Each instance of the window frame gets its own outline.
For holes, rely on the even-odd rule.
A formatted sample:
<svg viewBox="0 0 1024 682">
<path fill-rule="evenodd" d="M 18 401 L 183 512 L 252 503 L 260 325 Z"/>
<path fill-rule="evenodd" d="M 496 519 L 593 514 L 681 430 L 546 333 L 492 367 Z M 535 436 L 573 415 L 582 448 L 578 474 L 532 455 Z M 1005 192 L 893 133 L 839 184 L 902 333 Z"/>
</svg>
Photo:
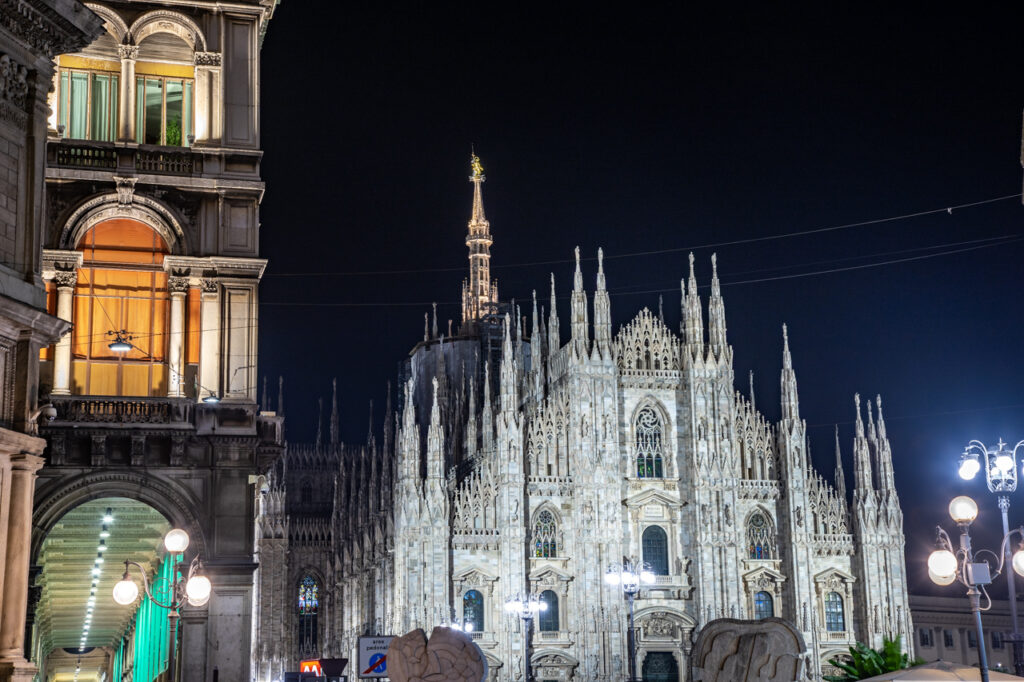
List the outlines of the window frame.
<svg viewBox="0 0 1024 682">
<path fill-rule="evenodd" d="M 669 458 L 665 456 L 666 430 L 667 420 L 658 408 L 651 404 L 643 404 L 637 410 L 633 418 L 633 454 L 630 465 L 633 476 L 638 479 L 665 479 L 667 474 L 667 462 Z M 640 420 L 649 412 L 654 418 L 657 426 L 644 426 L 642 431 Z"/>
<path fill-rule="evenodd" d="M 652 572 L 657 576 L 662 575 L 666 576 L 671 575 L 671 569 L 668 532 L 660 524 L 652 524 L 643 529 L 641 536 L 641 550 L 643 562 L 649 564 Z M 652 537 L 660 531 L 660 539 L 663 540 L 662 547 L 664 554 L 664 572 L 660 571 L 658 566 L 648 557 L 647 544 L 649 533 Z"/>
<path fill-rule="evenodd" d="M 919 628 L 918 638 L 920 646 L 928 648 L 934 648 L 934 638 L 932 630 L 929 628 Z"/>
<path fill-rule="evenodd" d="M 151 74 L 136 74 L 135 91 L 136 143 L 187 149 L 191 146 L 188 142 L 188 135 L 195 135 L 195 77 L 189 78 L 181 76 L 170 76 Z M 182 83 L 182 123 L 186 121 L 186 109 L 189 114 L 188 129 L 183 124 L 181 132 L 181 143 L 177 145 L 171 145 L 166 142 L 167 122 L 167 81 Z M 159 80 L 161 84 L 161 113 L 160 138 L 158 142 L 145 142 L 146 129 L 145 122 L 146 117 L 145 86 L 147 80 Z M 186 88 L 186 83 L 190 84 L 191 88 Z M 191 98 L 187 97 L 186 93 L 190 94 Z"/>
<path fill-rule="evenodd" d="M 483 593 L 477 589 L 469 589 L 464 592 L 462 596 L 462 623 L 464 627 L 468 622 L 473 624 L 472 632 L 483 632 L 486 625 L 486 602 Z M 478 618 L 469 618 L 467 615 L 467 601 L 472 595 L 476 595 L 479 601 L 479 607 Z"/>
<path fill-rule="evenodd" d="M 120 86 L 121 72 L 98 69 L 58 66 L 56 72 L 56 82 L 55 91 L 57 107 L 57 124 L 64 126 L 62 138 L 72 140 L 112 142 L 117 140 L 119 127 L 120 99 Z M 94 136 L 93 125 L 93 89 L 95 76 L 107 76 L 110 80 L 109 102 L 110 106 L 110 139 L 99 139 Z M 72 137 L 70 115 L 72 86 L 71 82 L 73 73 L 87 74 L 85 137 Z M 62 85 L 66 74 L 67 86 Z"/>
<path fill-rule="evenodd" d="M 833 590 L 828 592 L 824 595 L 823 602 L 825 621 L 825 627 L 827 632 L 846 632 L 845 613 L 845 601 L 842 595 L 838 592 Z"/>
<path fill-rule="evenodd" d="M 765 590 L 759 590 L 753 594 L 753 605 L 754 609 L 753 620 L 761 620 L 770 617 L 774 617 L 775 613 L 774 608 L 774 598 L 772 594 Z M 763 608 L 766 604 L 768 611 L 767 615 L 761 615 L 764 613 Z"/>
<path fill-rule="evenodd" d="M 537 618 L 538 623 L 537 626 L 539 632 L 557 632 L 561 631 L 560 606 L 560 599 L 558 594 L 552 589 L 546 589 L 540 593 L 540 598 L 548 604 L 547 609 L 540 612 Z M 550 595 L 550 599 L 545 599 L 545 595 Z"/>
</svg>

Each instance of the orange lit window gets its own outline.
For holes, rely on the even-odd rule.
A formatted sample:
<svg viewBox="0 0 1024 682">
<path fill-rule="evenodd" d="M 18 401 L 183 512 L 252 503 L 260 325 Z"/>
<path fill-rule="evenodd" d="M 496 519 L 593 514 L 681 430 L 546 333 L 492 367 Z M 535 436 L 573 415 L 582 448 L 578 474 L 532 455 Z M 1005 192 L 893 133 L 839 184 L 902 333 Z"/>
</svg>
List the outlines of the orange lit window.
<svg viewBox="0 0 1024 682">
<path fill-rule="evenodd" d="M 169 309 L 167 277 L 161 265 L 168 249 L 162 238 L 148 226 L 130 219 L 114 219 L 97 224 L 84 235 L 77 248 L 84 254 L 75 291 L 72 378 L 72 392 L 76 394 L 124 396 L 162 396 L 167 394 L 168 373 L 165 358 Z M 131 337 L 132 351 L 112 352 L 107 346 L 112 340 L 110 333 L 125 329 Z"/>
</svg>

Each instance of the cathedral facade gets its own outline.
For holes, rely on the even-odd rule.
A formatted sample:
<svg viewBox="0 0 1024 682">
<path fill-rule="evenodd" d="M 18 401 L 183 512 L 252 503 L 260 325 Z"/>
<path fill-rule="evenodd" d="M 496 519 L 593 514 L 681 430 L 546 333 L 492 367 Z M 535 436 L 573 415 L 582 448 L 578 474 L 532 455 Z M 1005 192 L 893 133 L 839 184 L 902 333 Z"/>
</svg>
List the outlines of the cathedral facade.
<svg viewBox="0 0 1024 682">
<path fill-rule="evenodd" d="M 735 386 L 734 365 L 714 256 L 707 308 L 700 297 L 692 255 L 688 277 L 681 282 L 682 323 L 677 333 L 647 308 L 613 331 L 602 256 L 598 251 L 596 289 L 588 293 L 577 250 L 567 329 L 564 335 L 553 276 L 547 311 L 534 298 L 528 320 L 514 304 L 499 303 L 489 267 L 491 235 L 482 205 L 482 169 L 474 158 L 472 218 L 469 225 L 470 275 L 463 287 L 463 320 L 458 332 L 439 333 L 436 314 L 403 366 L 394 407 L 389 393 L 382 436 L 375 435 L 372 415 L 366 444 L 341 444 L 335 399 L 327 435 L 310 445 L 290 445 L 261 488 L 255 542 L 258 558 L 254 667 L 259 682 L 274 680 L 306 654 L 353 657 L 357 637 L 451 624 L 469 631 L 488 659 L 491 680 L 524 680 L 528 661 L 535 680 L 623 680 L 628 672 L 627 607 L 622 590 L 606 583 L 605 572 L 627 558 L 647 563 L 654 580 L 643 585 L 635 601 L 637 672 L 645 680 L 688 680 L 689 655 L 696 632 L 712 619 L 782 617 L 797 625 L 809 648 L 808 679 L 819 679 L 827 660 L 858 640 L 878 647 L 883 635 L 913 633 L 908 603 L 902 522 L 881 400 L 856 401 L 853 490 L 847 495 L 837 430 L 835 479 L 825 479 L 811 464 L 787 334 L 783 325 L 780 421 L 770 422 Z M 528 624 L 504 610 L 507 599 L 533 593 L 548 607 Z"/>
</svg>

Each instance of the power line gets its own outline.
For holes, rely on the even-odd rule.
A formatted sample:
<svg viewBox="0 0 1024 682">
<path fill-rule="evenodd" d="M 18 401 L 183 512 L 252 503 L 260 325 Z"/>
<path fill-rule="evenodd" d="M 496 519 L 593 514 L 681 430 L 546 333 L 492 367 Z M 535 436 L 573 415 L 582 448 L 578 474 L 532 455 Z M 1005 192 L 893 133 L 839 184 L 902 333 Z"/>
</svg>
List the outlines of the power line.
<svg viewBox="0 0 1024 682">
<path fill-rule="evenodd" d="M 893 222 L 942 213 L 952 214 L 953 210 L 960 210 L 1022 197 L 1022 192 L 983 200 L 887 217 L 772 235 L 652 250 L 639 251 L 622 254 L 604 256 L 609 260 L 689 251 L 751 243 L 756 243 L 824 233 Z M 466 265 L 456 267 L 379 270 L 284 273 L 267 272 L 263 277 L 290 277 L 364 276 L 451 272 L 466 270 Z M 575 259 L 552 259 L 539 261 L 499 264 L 492 264 L 491 269 L 503 269 L 572 263 Z M 581 260 L 594 261 L 595 257 L 588 257 Z"/>
</svg>

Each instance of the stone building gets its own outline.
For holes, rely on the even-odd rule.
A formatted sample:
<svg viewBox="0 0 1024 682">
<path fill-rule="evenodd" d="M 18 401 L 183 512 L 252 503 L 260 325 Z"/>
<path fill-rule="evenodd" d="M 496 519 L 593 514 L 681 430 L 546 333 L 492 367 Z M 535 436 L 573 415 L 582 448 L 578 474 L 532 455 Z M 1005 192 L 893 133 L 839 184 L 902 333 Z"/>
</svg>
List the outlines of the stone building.
<svg viewBox="0 0 1024 682">
<path fill-rule="evenodd" d="M 114 604 L 110 592 L 132 559 L 150 576 L 170 571 L 160 537 L 173 525 L 192 536 L 186 560 L 199 555 L 214 591 L 207 605 L 183 610 L 177 654 L 182 680 L 249 680 L 253 585 L 254 477 L 279 455 L 284 438 L 281 419 L 258 409 L 256 383 L 258 287 L 267 261 L 259 257 L 259 206 L 265 188 L 260 176 L 259 76 L 261 43 L 278 0 L 111 0 L 86 4 L 99 29 L 93 40 L 60 48 L 40 92 L 39 110 L 46 112 L 43 96 L 49 88 L 49 119 L 41 122 L 38 151 L 45 160 L 45 202 L 40 193 L 42 277 L 46 288 L 38 303 L 55 319 L 54 330 L 73 329 L 54 343 L 46 340 L 39 362 L 40 390 L 54 406 L 53 420 L 41 426 L 48 445 L 36 487 L 30 551 L 32 590 L 28 604 L 29 658 L 41 668 L 40 679 L 140 679 L 167 666 L 166 614 L 156 616 L 145 598 L 126 608 Z"/>
<path fill-rule="evenodd" d="M 500 303 L 488 270 L 492 238 L 482 201 L 483 170 L 473 158 L 473 207 L 469 226 L 470 274 L 463 286 L 463 318 L 457 333 L 439 331 L 436 314 L 402 366 L 395 410 L 389 396 L 382 435 L 357 446 L 340 443 L 334 402 L 329 437 L 289 449 L 267 476 L 257 521 L 259 611 L 256 617 L 255 673 L 260 682 L 271 682 L 308 652 L 351 657 L 359 634 L 396 634 L 445 622 L 471 627 L 496 680 L 522 680 L 528 655 L 537 680 L 622 680 L 627 671 L 626 602 L 604 580 L 606 569 L 630 556 L 646 561 L 655 575 L 636 600 L 638 667 L 645 680 L 683 680 L 694 632 L 712 619 L 781 616 L 796 624 L 811 649 L 810 677 L 817 680 L 824 661 L 858 640 L 878 645 L 883 634 L 912 632 L 907 596 L 902 522 L 881 400 L 855 403 L 854 486 L 848 499 L 837 434 L 835 481 L 827 480 L 811 466 L 786 327 L 782 326 L 781 420 L 771 423 L 735 386 L 733 357 L 714 256 L 706 316 L 693 261 L 681 287 L 682 322 L 678 333 L 646 308 L 614 332 L 602 256 L 598 253 L 595 291 L 587 293 L 578 251 L 565 341 L 553 276 L 548 311 L 534 297 L 527 318 L 517 305 Z M 535 593 L 548 605 L 529 632 L 502 608 L 507 598 Z"/>
<path fill-rule="evenodd" d="M 54 73 L 52 58 L 59 53 L 76 49 L 93 39 L 101 32 L 100 20 L 76 0 L 10 0 L 0 3 L 0 219 L 0 680 L 30 680 L 36 670 L 26 659 L 23 643 L 28 602 L 31 517 L 36 473 L 42 465 L 45 441 L 38 437 L 37 421 L 49 411 L 38 406 L 39 350 L 65 334 L 70 324 L 46 312 L 46 294 L 41 277 L 44 165 L 47 122 L 47 95 Z"/>
<path fill-rule="evenodd" d="M 914 626 L 914 648 L 916 655 L 927 662 L 942 660 L 976 666 L 979 661 L 979 640 L 973 615 L 966 597 L 962 595 L 955 597 L 940 597 L 925 595 L 910 595 L 910 605 Z M 991 608 L 982 614 L 987 660 L 990 668 L 1013 672 L 1012 625 L 1009 610 L 1009 602 L 1005 600 L 992 600 Z"/>
</svg>

